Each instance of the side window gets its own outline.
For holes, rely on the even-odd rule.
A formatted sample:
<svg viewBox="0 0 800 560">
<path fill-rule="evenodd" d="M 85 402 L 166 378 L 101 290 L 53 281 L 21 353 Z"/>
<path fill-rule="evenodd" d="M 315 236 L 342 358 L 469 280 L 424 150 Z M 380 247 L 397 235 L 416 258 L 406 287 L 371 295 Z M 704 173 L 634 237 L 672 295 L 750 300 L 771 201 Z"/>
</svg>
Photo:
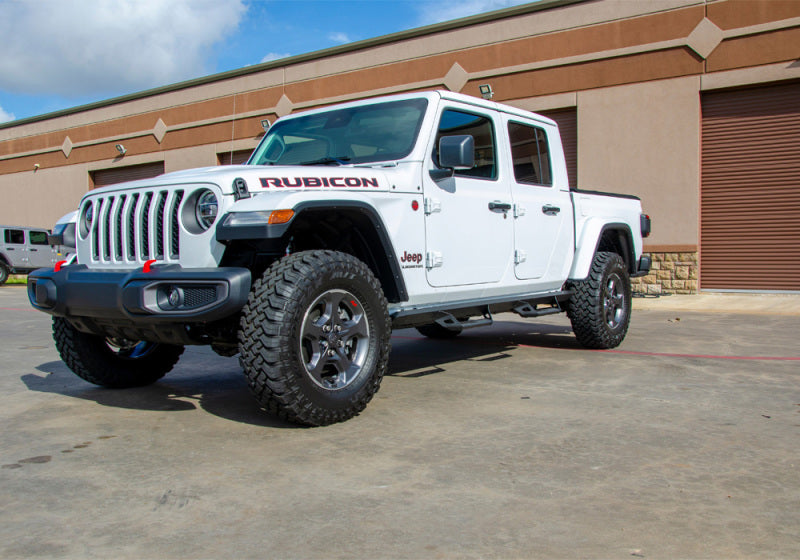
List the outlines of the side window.
<svg viewBox="0 0 800 560">
<path fill-rule="evenodd" d="M 509 122 L 508 127 L 514 173 L 517 183 L 552 186 L 551 166 L 548 142 L 546 133 L 542 128 L 520 124 L 515 122 Z"/>
<path fill-rule="evenodd" d="M 468 135 L 473 136 L 475 143 L 475 165 L 472 169 L 460 170 L 455 170 L 455 175 L 469 177 L 485 179 L 497 179 L 497 172 L 496 153 L 492 121 L 488 117 L 456 110 L 446 110 L 442 114 L 435 141 L 434 154 L 434 161 L 438 166 L 438 147 L 440 138 L 445 136 Z"/>
<path fill-rule="evenodd" d="M 17 244 L 21 245 L 24 244 L 24 235 L 23 230 L 17 230 L 9 229 L 5 231 L 5 242 L 11 244 Z"/>
<path fill-rule="evenodd" d="M 29 231 L 29 240 L 30 244 L 35 245 L 48 245 L 47 238 L 47 233 L 43 231 Z"/>
</svg>

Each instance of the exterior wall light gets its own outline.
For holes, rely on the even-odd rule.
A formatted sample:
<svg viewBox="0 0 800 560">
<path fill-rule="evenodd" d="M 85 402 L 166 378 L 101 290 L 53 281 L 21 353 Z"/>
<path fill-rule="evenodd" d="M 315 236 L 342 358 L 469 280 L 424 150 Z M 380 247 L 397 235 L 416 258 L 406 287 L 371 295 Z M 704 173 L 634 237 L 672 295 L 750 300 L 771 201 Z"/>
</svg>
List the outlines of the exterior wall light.
<svg viewBox="0 0 800 560">
<path fill-rule="evenodd" d="M 269 129 L 270 125 L 270 121 L 268 119 L 264 119 L 260 121 L 261 125 L 265 132 Z"/>
<path fill-rule="evenodd" d="M 492 99 L 494 92 L 489 84 L 479 85 L 479 88 L 482 98 L 488 100 Z"/>
<path fill-rule="evenodd" d="M 119 152 L 120 156 L 124 156 L 125 155 L 127 151 L 125 147 L 121 144 L 116 144 L 115 147 L 118 152 Z"/>
</svg>

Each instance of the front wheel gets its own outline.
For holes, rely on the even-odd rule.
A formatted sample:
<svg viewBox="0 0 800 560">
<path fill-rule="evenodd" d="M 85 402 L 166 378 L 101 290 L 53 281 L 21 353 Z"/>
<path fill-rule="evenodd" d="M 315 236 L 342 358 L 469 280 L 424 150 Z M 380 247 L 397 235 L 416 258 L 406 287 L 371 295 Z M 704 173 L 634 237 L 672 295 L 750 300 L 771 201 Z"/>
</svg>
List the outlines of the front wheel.
<svg viewBox="0 0 800 560">
<path fill-rule="evenodd" d="M 351 255 L 332 251 L 315 250 L 293 254 L 274 263 L 254 285 L 243 313 L 239 335 L 240 362 L 252 391 L 261 405 L 268 411 L 286 420 L 313 426 L 325 425 L 346 420 L 361 412 L 377 391 L 387 368 L 391 328 L 386 301 L 379 282 L 365 264 Z"/>
<path fill-rule="evenodd" d="M 93 384 L 111 388 L 128 388 L 149 385 L 160 379 L 174 367 L 184 350 L 183 346 L 171 345 L 109 337 L 103 337 L 78 331 L 65 318 L 55 317 L 53 321 L 53 335 L 57 349 L 63 361 L 76 375 Z"/>
<path fill-rule="evenodd" d="M 598 252 L 594 258 L 588 279 L 571 284 L 573 292 L 567 310 L 576 337 L 581 344 L 587 348 L 606 349 L 613 348 L 621 344 L 627 332 L 630 320 L 631 308 L 631 289 L 630 278 L 624 262 L 618 254 L 609 252 Z"/>
</svg>

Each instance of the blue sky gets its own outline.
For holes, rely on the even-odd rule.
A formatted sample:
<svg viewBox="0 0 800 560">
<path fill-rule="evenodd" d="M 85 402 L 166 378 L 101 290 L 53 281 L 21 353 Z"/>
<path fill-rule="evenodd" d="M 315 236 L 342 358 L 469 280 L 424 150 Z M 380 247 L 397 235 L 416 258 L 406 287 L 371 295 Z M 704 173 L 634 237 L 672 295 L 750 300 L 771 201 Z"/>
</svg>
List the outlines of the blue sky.
<svg viewBox="0 0 800 560">
<path fill-rule="evenodd" d="M 0 0 L 0 37 L 4 37 L 0 65 L 0 122 L 22 119 L 109 98 L 286 57 L 521 4 L 530 0 Z"/>
</svg>

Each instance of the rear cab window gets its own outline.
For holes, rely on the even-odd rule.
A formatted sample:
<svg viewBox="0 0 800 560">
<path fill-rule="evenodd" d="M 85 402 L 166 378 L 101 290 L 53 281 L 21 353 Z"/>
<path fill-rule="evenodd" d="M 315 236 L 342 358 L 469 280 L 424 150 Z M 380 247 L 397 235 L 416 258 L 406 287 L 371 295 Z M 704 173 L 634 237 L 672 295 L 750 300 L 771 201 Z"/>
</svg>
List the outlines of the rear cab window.
<svg viewBox="0 0 800 560">
<path fill-rule="evenodd" d="M 520 184 L 526 184 L 542 186 L 553 186 L 550 152 L 546 133 L 543 128 L 513 121 L 508 121 L 508 132 L 512 158 L 512 163 L 516 182 Z"/>
</svg>

